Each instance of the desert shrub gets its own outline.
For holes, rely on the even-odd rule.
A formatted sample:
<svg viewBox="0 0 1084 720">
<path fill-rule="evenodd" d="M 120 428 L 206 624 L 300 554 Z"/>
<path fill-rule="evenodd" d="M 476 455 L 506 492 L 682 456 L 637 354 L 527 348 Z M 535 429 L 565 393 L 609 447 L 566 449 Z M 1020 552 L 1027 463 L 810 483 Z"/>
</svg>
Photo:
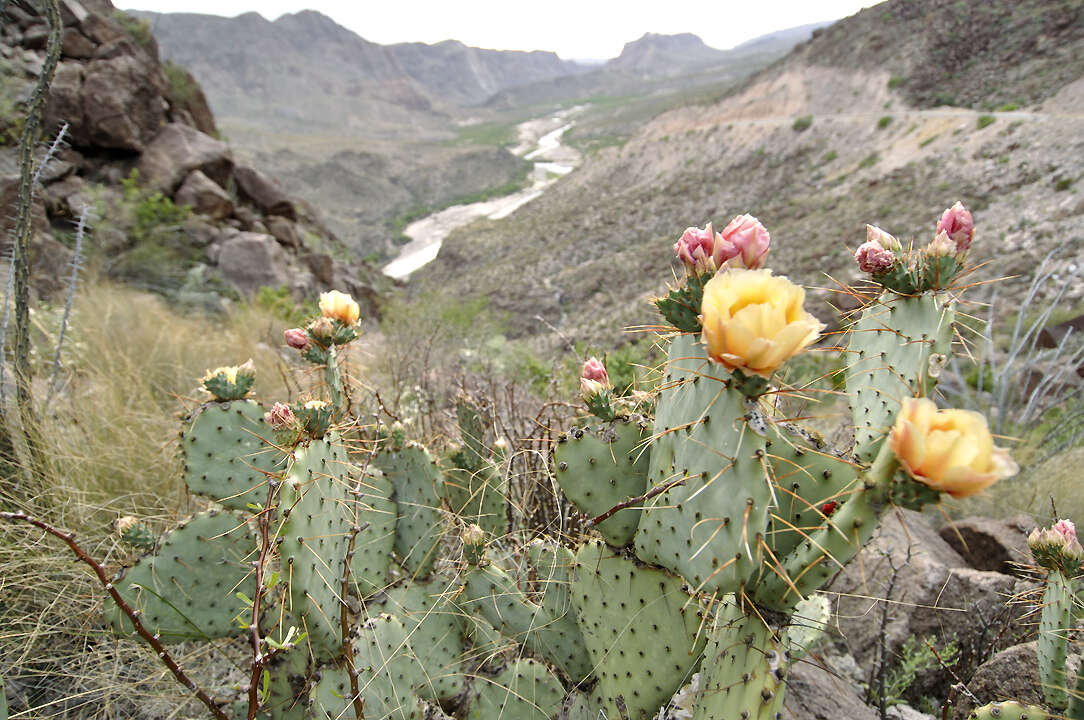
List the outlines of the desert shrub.
<svg viewBox="0 0 1084 720">
<path fill-rule="evenodd" d="M 980 130 L 985 128 L 991 125 L 996 122 L 996 118 L 991 115 L 985 114 L 978 116 L 976 123 L 976 127 Z"/>
<path fill-rule="evenodd" d="M 893 116 L 886 115 L 878 119 L 877 125 L 877 129 L 880 130 L 887 128 L 891 124 L 893 120 Z"/>
<path fill-rule="evenodd" d="M 153 40 L 153 36 L 149 22 L 144 19 L 134 17 L 120 10 L 115 10 L 112 15 L 112 19 L 139 45 L 145 47 L 149 46 Z"/>
<path fill-rule="evenodd" d="M 801 132 L 810 128 L 813 123 L 813 115 L 804 115 L 795 119 L 792 125 L 792 129 L 797 132 Z"/>
</svg>

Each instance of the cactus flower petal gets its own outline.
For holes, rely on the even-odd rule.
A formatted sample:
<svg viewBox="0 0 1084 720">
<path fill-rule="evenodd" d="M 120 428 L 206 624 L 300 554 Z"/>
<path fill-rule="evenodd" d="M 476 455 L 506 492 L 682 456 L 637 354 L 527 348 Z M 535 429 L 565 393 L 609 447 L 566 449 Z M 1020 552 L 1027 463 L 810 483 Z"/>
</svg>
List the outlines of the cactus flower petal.
<svg viewBox="0 0 1084 720">
<path fill-rule="evenodd" d="M 348 326 L 353 326 L 358 323 L 360 312 L 358 304 L 349 294 L 334 290 L 320 294 L 319 305 L 323 317 L 339 321 Z"/>
<path fill-rule="evenodd" d="M 770 248 L 770 234 L 761 222 L 747 213 L 733 219 L 722 232 L 716 234 L 714 249 L 712 254 L 716 267 L 721 267 L 724 262 L 733 261 L 733 266 L 756 270 L 761 265 Z"/>
<path fill-rule="evenodd" d="M 889 444 L 907 473 L 916 480 L 937 491 L 948 493 L 954 497 L 966 497 L 977 493 L 999 480 L 1015 475 L 1018 468 L 1006 449 L 995 446 L 984 417 L 979 413 L 955 409 L 938 409 L 932 401 L 924 398 L 905 398 L 889 437 Z"/>
<path fill-rule="evenodd" d="M 944 232 L 954 244 L 956 253 L 963 253 L 970 247 L 974 233 L 974 222 L 971 214 L 962 203 L 958 201 L 951 207 L 944 211 L 937 225 L 937 234 Z"/>
<path fill-rule="evenodd" d="M 737 268 L 718 274 L 706 284 L 701 308 L 704 340 L 710 358 L 731 370 L 739 370 L 766 378 L 789 358 L 805 349 L 817 339 L 823 325 L 804 309 L 804 290 L 784 277 L 774 276 L 769 269 L 752 270 Z"/>
</svg>

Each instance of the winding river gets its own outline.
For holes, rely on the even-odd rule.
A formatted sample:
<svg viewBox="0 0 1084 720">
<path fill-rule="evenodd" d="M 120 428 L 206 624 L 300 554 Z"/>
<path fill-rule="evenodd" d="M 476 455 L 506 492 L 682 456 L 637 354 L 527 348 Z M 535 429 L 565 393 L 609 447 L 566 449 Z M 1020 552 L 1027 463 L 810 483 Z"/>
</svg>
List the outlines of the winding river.
<svg viewBox="0 0 1084 720">
<path fill-rule="evenodd" d="M 398 257 L 383 268 L 385 274 L 398 279 L 403 279 L 435 258 L 444 239 L 454 230 L 480 218 L 498 219 L 506 217 L 520 207 L 540 196 L 556 179 L 570 172 L 580 164 L 582 158 L 576 150 L 561 144 L 562 135 L 575 124 L 570 118 L 582 108 L 578 106 L 548 116 L 527 121 L 517 126 L 518 143 L 510 152 L 534 162 L 530 186 L 516 193 L 472 204 L 452 206 L 416 221 L 406 227 L 403 233 L 411 239 L 401 250 Z"/>
</svg>

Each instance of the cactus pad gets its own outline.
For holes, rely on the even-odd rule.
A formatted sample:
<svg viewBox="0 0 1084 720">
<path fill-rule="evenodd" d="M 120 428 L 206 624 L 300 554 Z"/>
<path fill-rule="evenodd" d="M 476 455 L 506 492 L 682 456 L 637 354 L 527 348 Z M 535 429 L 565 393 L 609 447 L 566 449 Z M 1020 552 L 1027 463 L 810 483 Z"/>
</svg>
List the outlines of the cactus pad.
<svg viewBox="0 0 1084 720">
<path fill-rule="evenodd" d="M 493 679 L 480 676 L 475 681 L 478 694 L 473 700 L 466 717 L 470 720 L 548 720 L 554 717 L 560 709 L 565 694 L 562 686 L 543 663 L 530 659 L 520 659 L 509 665 Z"/>
<path fill-rule="evenodd" d="M 252 599 L 255 593 L 255 582 L 249 562 L 256 542 L 244 520 L 229 512 L 207 512 L 195 516 L 161 539 L 157 554 L 145 556 L 112 583 L 131 608 L 142 612 L 142 623 L 153 633 L 159 633 L 163 643 L 174 643 L 186 640 L 204 640 L 238 635 L 244 632 L 237 619 L 241 614 L 247 623 L 246 606 L 235 594 L 239 592 Z M 115 634 L 123 636 L 133 632 L 131 623 L 111 598 L 106 598 L 102 612 Z"/>
<path fill-rule="evenodd" d="M 748 426 L 745 396 L 731 386 L 731 376 L 723 367 L 710 361 L 693 336 L 683 335 L 672 339 L 655 420 L 648 484 L 651 488 L 670 487 L 644 504 L 635 541 L 636 555 L 641 559 L 681 574 L 695 591 L 735 591 L 760 565 L 761 550 L 772 496 L 765 453 L 765 438 Z"/>
<path fill-rule="evenodd" d="M 404 582 L 388 590 L 383 609 L 400 619 L 408 635 L 424 677 L 424 683 L 415 688 L 421 698 L 437 701 L 450 701 L 466 688 L 467 674 L 461 664 L 466 654 L 463 640 L 464 618 L 449 596 L 456 591 L 444 578 L 435 577 L 427 583 L 414 583 Z"/>
<path fill-rule="evenodd" d="M 289 583 L 289 609 L 298 619 L 302 629 L 308 633 L 308 640 L 316 655 L 327 657 L 337 652 L 342 643 L 340 617 L 343 567 L 348 549 L 350 531 L 353 526 L 350 484 L 343 476 L 347 460 L 345 449 L 337 443 L 314 439 L 308 446 L 296 449 L 280 495 L 280 506 L 285 519 L 280 534 L 280 550 L 283 567 L 282 574 Z"/>
<path fill-rule="evenodd" d="M 263 407 L 254 401 L 240 400 L 227 403 L 208 403 L 197 409 L 191 417 L 186 430 L 181 433 L 185 465 L 185 481 L 192 492 L 207 496 L 229 509 L 252 511 L 250 505 L 262 506 L 266 500 L 269 475 L 283 470 L 285 455 L 267 443 L 272 436 L 271 428 L 263 421 Z"/>
<path fill-rule="evenodd" d="M 1074 602 L 1073 581 L 1058 571 L 1050 571 L 1047 575 L 1039 626 L 1038 653 L 1040 677 L 1046 702 L 1055 709 L 1062 710 L 1068 706 L 1069 696 L 1066 690 L 1069 679 L 1066 674 L 1068 637 L 1073 625 Z"/>
<path fill-rule="evenodd" d="M 934 355 L 948 356 L 953 336 L 952 324 L 955 314 L 943 297 L 928 293 L 917 296 L 903 296 L 887 290 L 864 309 L 860 318 L 851 328 L 846 374 L 855 431 L 854 453 L 858 460 L 868 463 L 872 461 L 889 429 L 904 397 L 927 396 L 932 392 L 943 364 Z"/>
<path fill-rule="evenodd" d="M 631 418 L 625 415 L 611 422 L 581 429 L 574 428 L 560 439 L 554 451 L 555 475 L 565 494 L 586 516 L 596 517 L 629 498 L 643 495 L 646 489 L 650 453 L 646 450 L 647 426 L 641 417 Z M 634 537 L 641 513 L 639 506 L 622 509 L 596 527 L 611 544 L 619 547 L 628 545 Z"/>
<path fill-rule="evenodd" d="M 727 595 L 715 621 L 711 639 L 705 651 L 693 720 L 729 720 L 733 718 L 747 718 L 751 720 L 776 720 L 783 704 L 784 678 L 787 666 L 777 637 L 758 615 L 740 607 L 732 595 Z"/>
<path fill-rule="evenodd" d="M 415 443 L 400 449 L 385 448 L 376 454 L 372 463 L 382 470 L 395 489 L 399 516 L 396 528 L 395 550 L 408 570 L 416 576 L 426 576 L 435 561 L 442 535 L 443 520 L 440 510 L 440 496 L 443 479 L 436 463 L 425 448 Z"/>
<path fill-rule="evenodd" d="M 1044 720 L 1050 716 L 1041 708 L 1037 706 L 1026 706 L 1014 701 L 992 703 L 973 710 L 968 716 L 968 720 Z"/>
<path fill-rule="evenodd" d="M 355 538 L 351 566 L 352 581 L 356 589 L 363 597 L 385 588 L 395 539 L 395 530 L 398 517 L 397 505 L 392 498 L 393 489 L 389 480 L 378 470 L 369 467 L 360 484 L 360 494 L 357 498 L 357 521 L 361 529 Z"/>
<path fill-rule="evenodd" d="M 646 567 L 611 551 L 602 542 L 594 541 L 583 546 L 577 554 L 572 589 L 572 598 L 599 683 L 597 687 L 605 717 L 653 717 L 661 706 L 686 682 L 698 665 L 705 640 L 698 634 L 702 619 L 701 606 L 682 589 L 682 580 L 661 569 Z"/>
<path fill-rule="evenodd" d="M 411 650 L 406 631 L 398 619 L 385 613 L 371 619 L 359 629 L 359 636 L 354 642 L 355 655 L 354 664 L 358 677 L 359 691 L 364 702 L 365 720 L 422 720 L 423 715 L 419 700 L 411 689 L 424 684 L 425 680 Z M 353 716 L 349 675 L 344 668 L 330 668 L 324 670 L 319 681 L 310 693 L 312 704 L 311 717 L 332 720 Z"/>
<path fill-rule="evenodd" d="M 445 468 L 441 494 L 449 509 L 467 523 L 477 524 L 491 537 L 503 537 L 508 531 L 507 481 L 503 467 L 486 459 L 477 470 L 461 466 Z"/>
</svg>

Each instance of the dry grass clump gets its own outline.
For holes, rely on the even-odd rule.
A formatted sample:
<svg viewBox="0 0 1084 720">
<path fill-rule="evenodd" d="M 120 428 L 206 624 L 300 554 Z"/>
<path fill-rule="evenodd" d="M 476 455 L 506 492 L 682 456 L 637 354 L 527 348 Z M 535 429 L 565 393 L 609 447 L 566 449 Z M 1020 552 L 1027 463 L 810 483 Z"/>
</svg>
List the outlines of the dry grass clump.
<svg viewBox="0 0 1084 720">
<path fill-rule="evenodd" d="M 48 383 L 43 377 L 39 385 L 40 435 L 48 460 L 43 487 L 24 478 L 5 478 L 0 488 L 0 506 L 25 510 L 75 532 L 85 548 L 111 571 L 135 558 L 111 533 L 112 520 L 129 513 L 144 519 L 158 532 L 173 524 L 178 516 L 200 509 L 185 493 L 177 447 L 180 416 L 206 398 L 198 384 L 207 368 L 240 363 L 251 357 L 257 366 L 257 391 L 264 397 L 287 398 L 300 392 L 285 355 L 280 355 L 283 322 L 253 306 L 239 306 L 222 316 L 182 315 L 155 295 L 99 284 L 86 287 L 77 298 L 57 394 L 44 409 Z M 176 702 L 181 695 L 172 677 L 142 644 L 118 641 L 100 627 L 101 588 L 84 565 L 74 563 L 68 550 L 32 527 L 0 523 L 0 673 L 5 679 L 14 718 L 50 718 L 193 717 L 203 714 L 195 706 Z M 215 691 L 227 690 L 236 666 L 237 650 L 228 644 L 178 647 L 176 656 Z M 40 376 L 47 375 L 54 350 L 53 314 L 47 307 L 35 313 Z"/>
</svg>

